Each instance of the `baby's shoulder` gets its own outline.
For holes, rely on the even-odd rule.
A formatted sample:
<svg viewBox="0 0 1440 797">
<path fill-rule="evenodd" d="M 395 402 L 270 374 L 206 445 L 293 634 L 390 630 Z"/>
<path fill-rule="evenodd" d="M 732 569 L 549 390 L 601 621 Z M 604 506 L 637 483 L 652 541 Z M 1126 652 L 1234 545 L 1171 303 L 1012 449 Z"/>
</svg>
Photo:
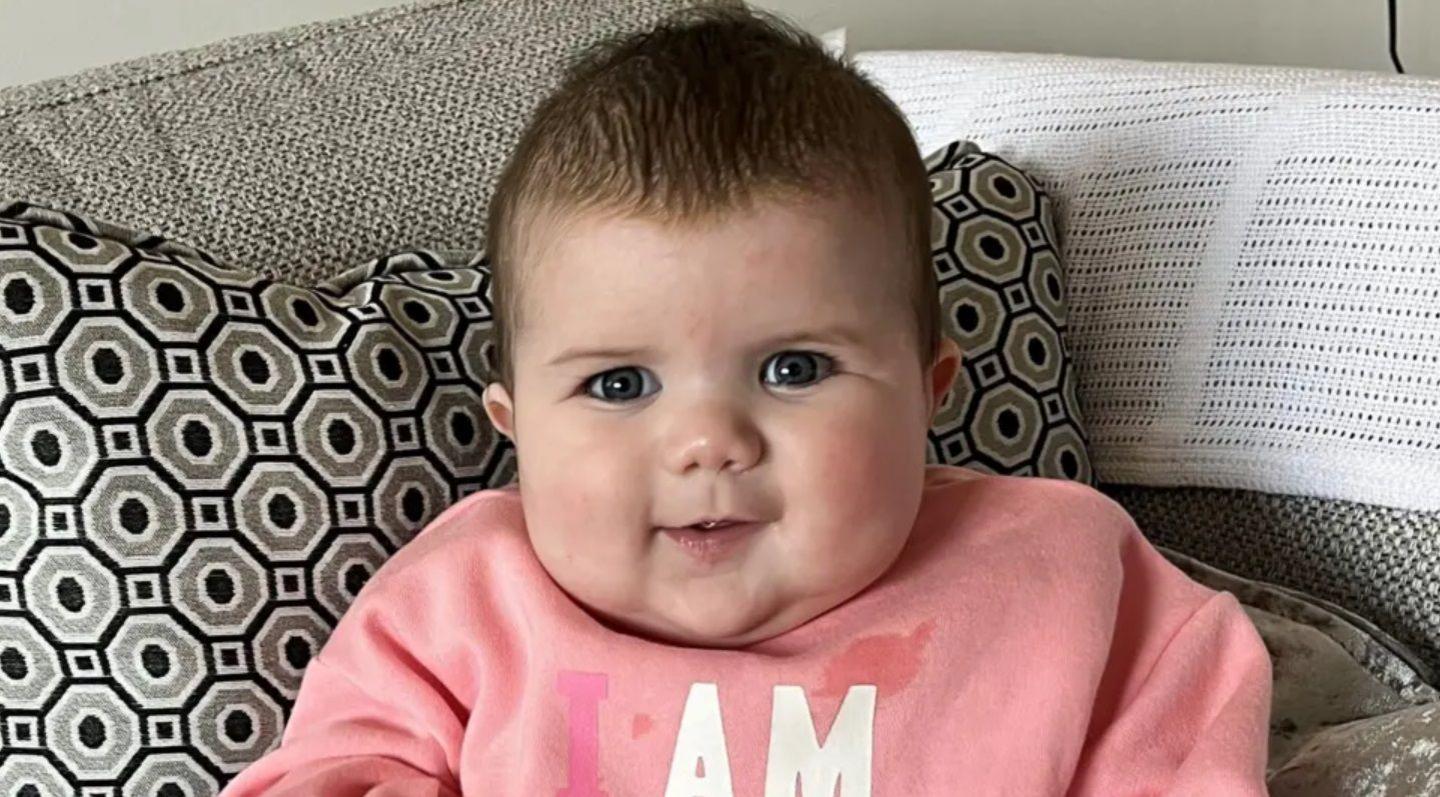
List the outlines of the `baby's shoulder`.
<svg viewBox="0 0 1440 797">
<path fill-rule="evenodd" d="M 345 609 L 320 656 L 333 662 L 348 661 L 362 667 L 378 661 L 377 652 L 399 650 L 431 672 L 454 672 L 454 640 L 514 638 L 515 628 L 523 623 L 526 598 L 514 591 L 534 588 L 538 581 L 528 548 L 518 496 L 510 489 L 485 490 L 465 497 L 440 513 L 377 569 Z M 490 646 L 473 646 L 475 656 Z M 496 649 L 510 650 L 508 641 Z"/>
<path fill-rule="evenodd" d="M 1053 558 L 1062 561 L 1113 559 L 1140 534 L 1135 522 L 1123 506 L 1099 490 L 1081 482 L 1053 478 L 991 474 L 967 468 L 937 465 L 927 467 L 926 487 L 921 510 L 921 523 L 933 527 L 938 538 L 973 553 L 973 549 L 1006 550 L 1026 560 Z"/>
<path fill-rule="evenodd" d="M 969 600 L 976 584 L 984 584 L 988 594 L 1006 596 L 1006 600 L 1027 601 L 1039 606 L 1061 603 L 1090 609 L 1113 619 L 1117 595 L 1126 594 L 1128 600 L 1147 600 L 1144 585 L 1164 584 L 1193 603 L 1206 596 L 1155 549 L 1123 506 L 1101 491 L 1084 483 L 1040 477 L 996 475 L 972 471 L 965 473 L 938 473 L 932 479 L 921 511 L 926 524 L 910 554 L 920 563 L 911 571 L 925 579 L 921 586 Z"/>
<path fill-rule="evenodd" d="M 1123 506 L 1100 490 L 1086 483 L 1065 479 L 1025 475 L 1008 475 L 988 473 L 966 467 L 947 465 L 926 465 L 924 501 L 928 504 L 962 506 L 975 511 L 993 510 L 1005 517 L 1030 516 L 1040 519 L 1062 513 L 1076 519 L 1108 525 L 1133 526 L 1133 520 Z"/>
<path fill-rule="evenodd" d="M 503 487 L 487 489 L 469 495 L 446 508 L 421 528 L 413 538 L 403 544 L 371 577 L 366 591 L 413 589 L 417 584 L 443 584 L 481 572 L 510 569 L 531 556 L 518 489 L 514 484 Z"/>
</svg>

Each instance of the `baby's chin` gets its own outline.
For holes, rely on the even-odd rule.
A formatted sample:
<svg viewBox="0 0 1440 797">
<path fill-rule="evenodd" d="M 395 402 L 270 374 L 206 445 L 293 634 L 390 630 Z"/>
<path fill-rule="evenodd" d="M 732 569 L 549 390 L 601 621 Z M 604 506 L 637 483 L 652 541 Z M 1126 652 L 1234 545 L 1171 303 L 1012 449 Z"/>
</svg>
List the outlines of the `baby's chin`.
<svg viewBox="0 0 1440 797">
<path fill-rule="evenodd" d="M 741 648 L 783 634 L 800 626 L 830 607 L 809 607 L 793 604 L 775 607 L 763 606 L 743 607 L 720 605 L 707 607 L 693 603 L 682 607 L 678 601 L 662 609 L 656 609 L 632 619 L 621 619 L 617 622 L 627 631 L 654 641 L 694 647 L 727 648 Z"/>
</svg>

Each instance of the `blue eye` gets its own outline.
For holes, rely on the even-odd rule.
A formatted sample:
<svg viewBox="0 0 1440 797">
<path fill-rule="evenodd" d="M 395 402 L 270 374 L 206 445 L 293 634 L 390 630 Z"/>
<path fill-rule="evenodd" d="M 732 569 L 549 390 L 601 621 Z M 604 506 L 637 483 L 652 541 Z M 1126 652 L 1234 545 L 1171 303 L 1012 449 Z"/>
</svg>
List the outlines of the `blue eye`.
<svg viewBox="0 0 1440 797">
<path fill-rule="evenodd" d="M 592 377 L 586 382 L 586 391 L 590 396 L 604 401 L 616 403 L 634 400 L 653 393 L 653 389 L 644 393 L 638 393 L 644 386 L 649 371 L 630 366 L 626 366 L 603 372 Z M 649 380 L 650 384 L 658 389 L 652 376 Z"/>
<path fill-rule="evenodd" d="M 834 365 L 833 359 L 826 355 L 807 351 L 785 351 L 777 354 L 767 360 L 762 370 L 762 380 L 780 387 L 802 387 L 819 381 L 830 375 Z"/>
</svg>

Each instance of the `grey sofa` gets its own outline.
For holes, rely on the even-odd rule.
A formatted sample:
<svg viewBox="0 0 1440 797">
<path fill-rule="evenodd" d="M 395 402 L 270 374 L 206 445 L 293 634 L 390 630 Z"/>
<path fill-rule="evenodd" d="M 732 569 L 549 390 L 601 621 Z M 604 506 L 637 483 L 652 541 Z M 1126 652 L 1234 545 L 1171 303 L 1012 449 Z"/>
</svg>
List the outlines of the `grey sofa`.
<svg viewBox="0 0 1440 797">
<path fill-rule="evenodd" d="M 423 246 L 442 264 L 466 264 L 484 247 L 483 222 L 491 187 L 529 109 L 556 80 L 565 56 L 604 34 L 643 26 L 686 0 L 630 0 L 606 4 L 579 0 L 431 0 L 413 5 L 160 55 L 0 92 L 0 200 L 20 200 L 84 214 L 196 246 L 228 263 L 307 286 L 383 252 Z M 1436 694 L 1426 654 L 1400 643 L 1360 613 L 1364 601 L 1348 606 L 1216 569 L 1212 534 L 1187 535 L 1149 493 L 1110 483 L 1102 486 L 1128 504 L 1143 527 L 1165 521 L 1154 537 L 1177 564 L 1203 583 L 1239 594 L 1272 650 L 1277 676 L 1271 754 L 1272 790 L 1277 794 L 1425 794 L 1440 788 Z M 27 784 L 61 793 L 115 787 L 127 794 L 153 794 L 168 782 L 209 793 L 246 758 L 207 757 L 223 766 L 202 765 L 191 747 L 199 742 L 155 746 L 148 725 L 113 776 L 87 779 L 67 770 L 61 755 L 15 746 L 16 727 L 0 709 L 0 794 Z M 1207 495 L 1205 504 L 1239 512 L 1245 497 Z M 278 739 L 279 726 L 261 728 L 264 743 Z M 206 683 L 225 680 L 212 671 Z"/>
</svg>

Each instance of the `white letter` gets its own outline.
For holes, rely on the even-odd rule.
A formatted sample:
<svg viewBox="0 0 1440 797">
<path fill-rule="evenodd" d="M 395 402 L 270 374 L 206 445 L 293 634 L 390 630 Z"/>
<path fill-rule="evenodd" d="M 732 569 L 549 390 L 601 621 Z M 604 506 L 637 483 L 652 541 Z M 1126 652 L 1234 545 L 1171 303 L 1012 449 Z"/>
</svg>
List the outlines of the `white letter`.
<svg viewBox="0 0 1440 797">
<path fill-rule="evenodd" d="M 824 747 L 819 746 L 805 692 L 801 686 L 783 685 L 774 687 L 765 797 L 793 797 L 797 773 L 801 776 L 802 794 L 806 797 L 831 797 L 838 777 L 841 785 L 840 797 L 869 797 L 871 792 L 872 745 L 873 723 L 877 690 L 875 685 L 854 685 L 849 688 L 833 722 Z"/>
<path fill-rule="evenodd" d="M 716 683 L 693 683 L 687 696 L 676 741 L 665 797 L 733 797 L 731 776 Z M 704 776 L 696 776 L 696 759 L 703 760 Z"/>
</svg>

